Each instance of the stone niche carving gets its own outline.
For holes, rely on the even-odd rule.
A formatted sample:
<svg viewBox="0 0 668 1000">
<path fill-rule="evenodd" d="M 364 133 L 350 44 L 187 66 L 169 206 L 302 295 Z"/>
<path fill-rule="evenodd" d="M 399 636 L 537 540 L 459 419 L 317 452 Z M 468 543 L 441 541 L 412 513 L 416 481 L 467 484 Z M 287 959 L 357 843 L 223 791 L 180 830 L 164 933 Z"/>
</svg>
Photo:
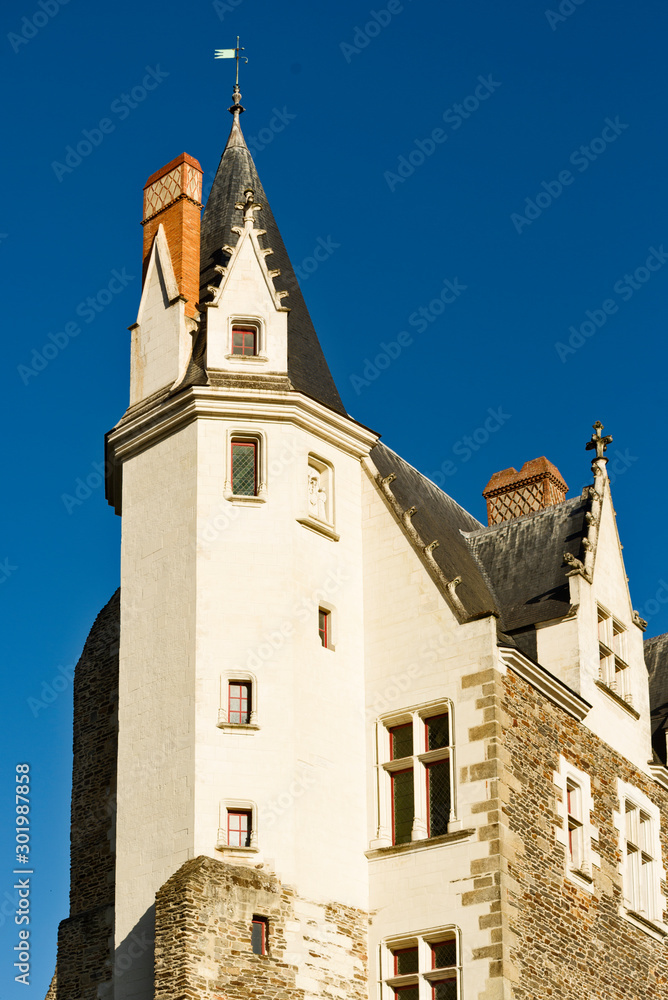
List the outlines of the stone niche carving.
<svg viewBox="0 0 668 1000">
<path fill-rule="evenodd" d="M 307 509 L 309 517 L 327 524 L 333 524 L 332 509 L 332 471 L 330 467 L 310 454 L 308 462 L 307 491 Z"/>
</svg>

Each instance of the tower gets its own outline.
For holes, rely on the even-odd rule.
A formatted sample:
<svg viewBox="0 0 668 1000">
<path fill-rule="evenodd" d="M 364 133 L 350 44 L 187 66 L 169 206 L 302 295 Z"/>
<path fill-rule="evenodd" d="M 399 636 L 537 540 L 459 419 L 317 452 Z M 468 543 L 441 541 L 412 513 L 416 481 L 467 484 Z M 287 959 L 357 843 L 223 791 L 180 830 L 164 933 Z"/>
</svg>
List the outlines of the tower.
<svg viewBox="0 0 668 1000">
<path fill-rule="evenodd" d="M 155 893 L 188 858 L 205 857 L 280 872 L 306 906 L 323 898 L 366 914 L 365 819 L 364 741 L 360 718 L 363 700 L 360 458 L 369 452 L 377 436 L 346 417 L 239 124 L 240 105 L 234 104 L 232 126 L 201 224 L 201 284 L 197 317 L 187 277 L 195 268 L 200 247 L 187 237 L 198 224 L 200 165 L 185 154 L 150 178 L 145 191 L 145 281 L 133 338 L 131 407 L 108 437 L 110 493 L 122 518 L 115 939 L 116 963 L 144 932 L 153 935 Z M 115 999 L 147 996 L 153 981 L 153 954 L 148 948 L 115 983 Z M 320 823 L 319 842 L 298 834 Z M 278 824 L 271 808 L 290 799 Z M 306 947 L 290 938 L 289 949 Z M 325 715 L 336 727 L 322 726 Z"/>
<path fill-rule="evenodd" d="M 344 411 L 243 135 L 236 89 L 232 127 L 201 222 L 201 167 L 185 152 L 150 176 L 144 190 L 144 283 L 132 340 L 130 407 L 107 437 L 108 498 L 123 519 L 120 591 L 97 618 L 75 675 L 71 914 L 60 927 L 58 965 L 49 1000 L 239 1000 L 257 995 L 298 1000 L 335 996 L 347 1000 L 546 1000 L 567 987 L 576 1000 L 667 995 L 665 869 L 668 829 L 668 776 L 663 739 L 654 753 L 642 620 L 631 604 L 606 468 L 609 438 L 594 424 L 592 484 L 571 500 L 558 469 L 544 457 L 494 475 L 485 490 L 490 524 L 483 525 Z M 664 709 L 666 642 L 652 641 L 646 655 Z"/>
</svg>

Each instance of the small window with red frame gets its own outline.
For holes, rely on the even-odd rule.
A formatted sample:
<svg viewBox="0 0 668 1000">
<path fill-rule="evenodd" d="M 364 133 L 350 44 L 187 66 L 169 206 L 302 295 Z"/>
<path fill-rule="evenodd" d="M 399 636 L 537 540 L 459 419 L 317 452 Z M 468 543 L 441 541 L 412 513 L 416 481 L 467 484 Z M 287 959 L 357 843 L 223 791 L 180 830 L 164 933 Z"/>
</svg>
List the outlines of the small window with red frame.
<svg viewBox="0 0 668 1000">
<path fill-rule="evenodd" d="M 235 810 L 229 809 L 227 813 L 227 847 L 251 847 L 252 820 L 252 813 L 248 810 Z"/>
<path fill-rule="evenodd" d="M 251 942 L 253 955 L 266 955 L 268 948 L 268 923 L 267 918 L 259 916 L 253 916 L 251 930 Z"/>
<path fill-rule="evenodd" d="M 321 608 L 319 609 L 318 618 L 319 623 L 318 626 L 319 635 L 322 646 L 326 648 L 331 648 L 331 613 Z"/>
<path fill-rule="evenodd" d="M 228 722 L 231 724 L 249 724 L 250 718 L 252 707 L 252 686 L 250 682 L 230 681 L 228 688 Z"/>
<path fill-rule="evenodd" d="M 255 356 L 257 352 L 257 331 L 251 328 L 234 327 L 232 331 L 232 354 L 239 356 Z"/>
</svg>

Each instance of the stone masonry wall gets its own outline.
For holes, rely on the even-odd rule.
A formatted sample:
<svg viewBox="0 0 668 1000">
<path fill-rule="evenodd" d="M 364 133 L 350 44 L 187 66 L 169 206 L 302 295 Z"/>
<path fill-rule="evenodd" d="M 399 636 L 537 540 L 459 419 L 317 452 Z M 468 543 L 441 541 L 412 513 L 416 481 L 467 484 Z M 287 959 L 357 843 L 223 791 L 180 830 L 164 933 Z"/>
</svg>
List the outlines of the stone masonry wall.
<svg viewBox="0 0 668 1000">
<path fill-rule="evenodd" d="M 272 875 L 260 869 L 224 863 L 202 856 L 186 862 L 160 889 L 156 897 L 155 970 L 155 1000 L 221 1000 L 256 1000 L 312 1000 L 331 997 L 340 1000 L 367 1000 L 367 913 L 338 904 L 314 903 L 299 898 Z M 268 920 L 268 949 L 264 957 L 251 953 L 251 922 L 255 915 Z"/>
<path fill-rule="evenodd" d="M 74 684 L 74 751 L 71 817 L 71 867 L 70 916 L 59 926 L 57 972 L 50 990 L 52 1000 L 97 1000 L 111 979 L 111 949 L 113 945 L 115 780 L 116 770 L 119 614 L 119 592 L 116 593 L 97 617 L 76 668 Z"/>
<path fill-rule="evenodd" d="M 507 793 L 503 808 L 505 835 L 503 850 L 507 884 L 504 947 L 511 954 L 505 972 L 514 983 L 514 1000 L 545 1000 L 562 996 L 574 1000 L 627 1000 L 668 997 L 668 956 L 666 945 L 639 929 L 621 915 L 622 890 L 619 837 L 612 814 L 619 811 L 617 778 L 642 790 L 661 811 L 662 861 L 668 860 L 668 794 L 583 726 L 510 671 L 497 683 L 502 699 L 503 746 L 498 755 Z M 590 775 L 594 809 L 591 822 L 599 831 L 600 868 L 593 867 L 593 893 L 581 889 L 565 876 L 565 848 L 556 841 L 555 828 L 562 822 L 556 811 L 562 792 L 553 784 L 561 753 L 571 765 Z"/>
</svg>

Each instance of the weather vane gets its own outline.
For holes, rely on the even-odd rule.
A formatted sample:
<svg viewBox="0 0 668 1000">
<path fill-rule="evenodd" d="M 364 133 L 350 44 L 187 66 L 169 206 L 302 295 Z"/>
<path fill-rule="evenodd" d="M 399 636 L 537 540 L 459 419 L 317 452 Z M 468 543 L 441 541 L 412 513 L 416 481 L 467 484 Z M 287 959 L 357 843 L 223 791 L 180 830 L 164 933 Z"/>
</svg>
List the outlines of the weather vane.
<svg viewBox="0 0 668 1000">
<path fill-rule="evenodd" d="M 234 105 L 229 109 L 232 114 L 241 112 L 245 110 L 241 105 L 241 94 L 239 88 L 239 62 L 242 58 L 247 64 L 249 59 L 240 53 L 244 51 L 244 47 L 240 47 L 239 42 L 239 36 L 237 36 L 237 44 L 235 49 L 223 49 L 215 50 L 214 54 L 214 58 L 219 59 L 236 58 L 236 79 L 233 94 Z"/>
</svg>

